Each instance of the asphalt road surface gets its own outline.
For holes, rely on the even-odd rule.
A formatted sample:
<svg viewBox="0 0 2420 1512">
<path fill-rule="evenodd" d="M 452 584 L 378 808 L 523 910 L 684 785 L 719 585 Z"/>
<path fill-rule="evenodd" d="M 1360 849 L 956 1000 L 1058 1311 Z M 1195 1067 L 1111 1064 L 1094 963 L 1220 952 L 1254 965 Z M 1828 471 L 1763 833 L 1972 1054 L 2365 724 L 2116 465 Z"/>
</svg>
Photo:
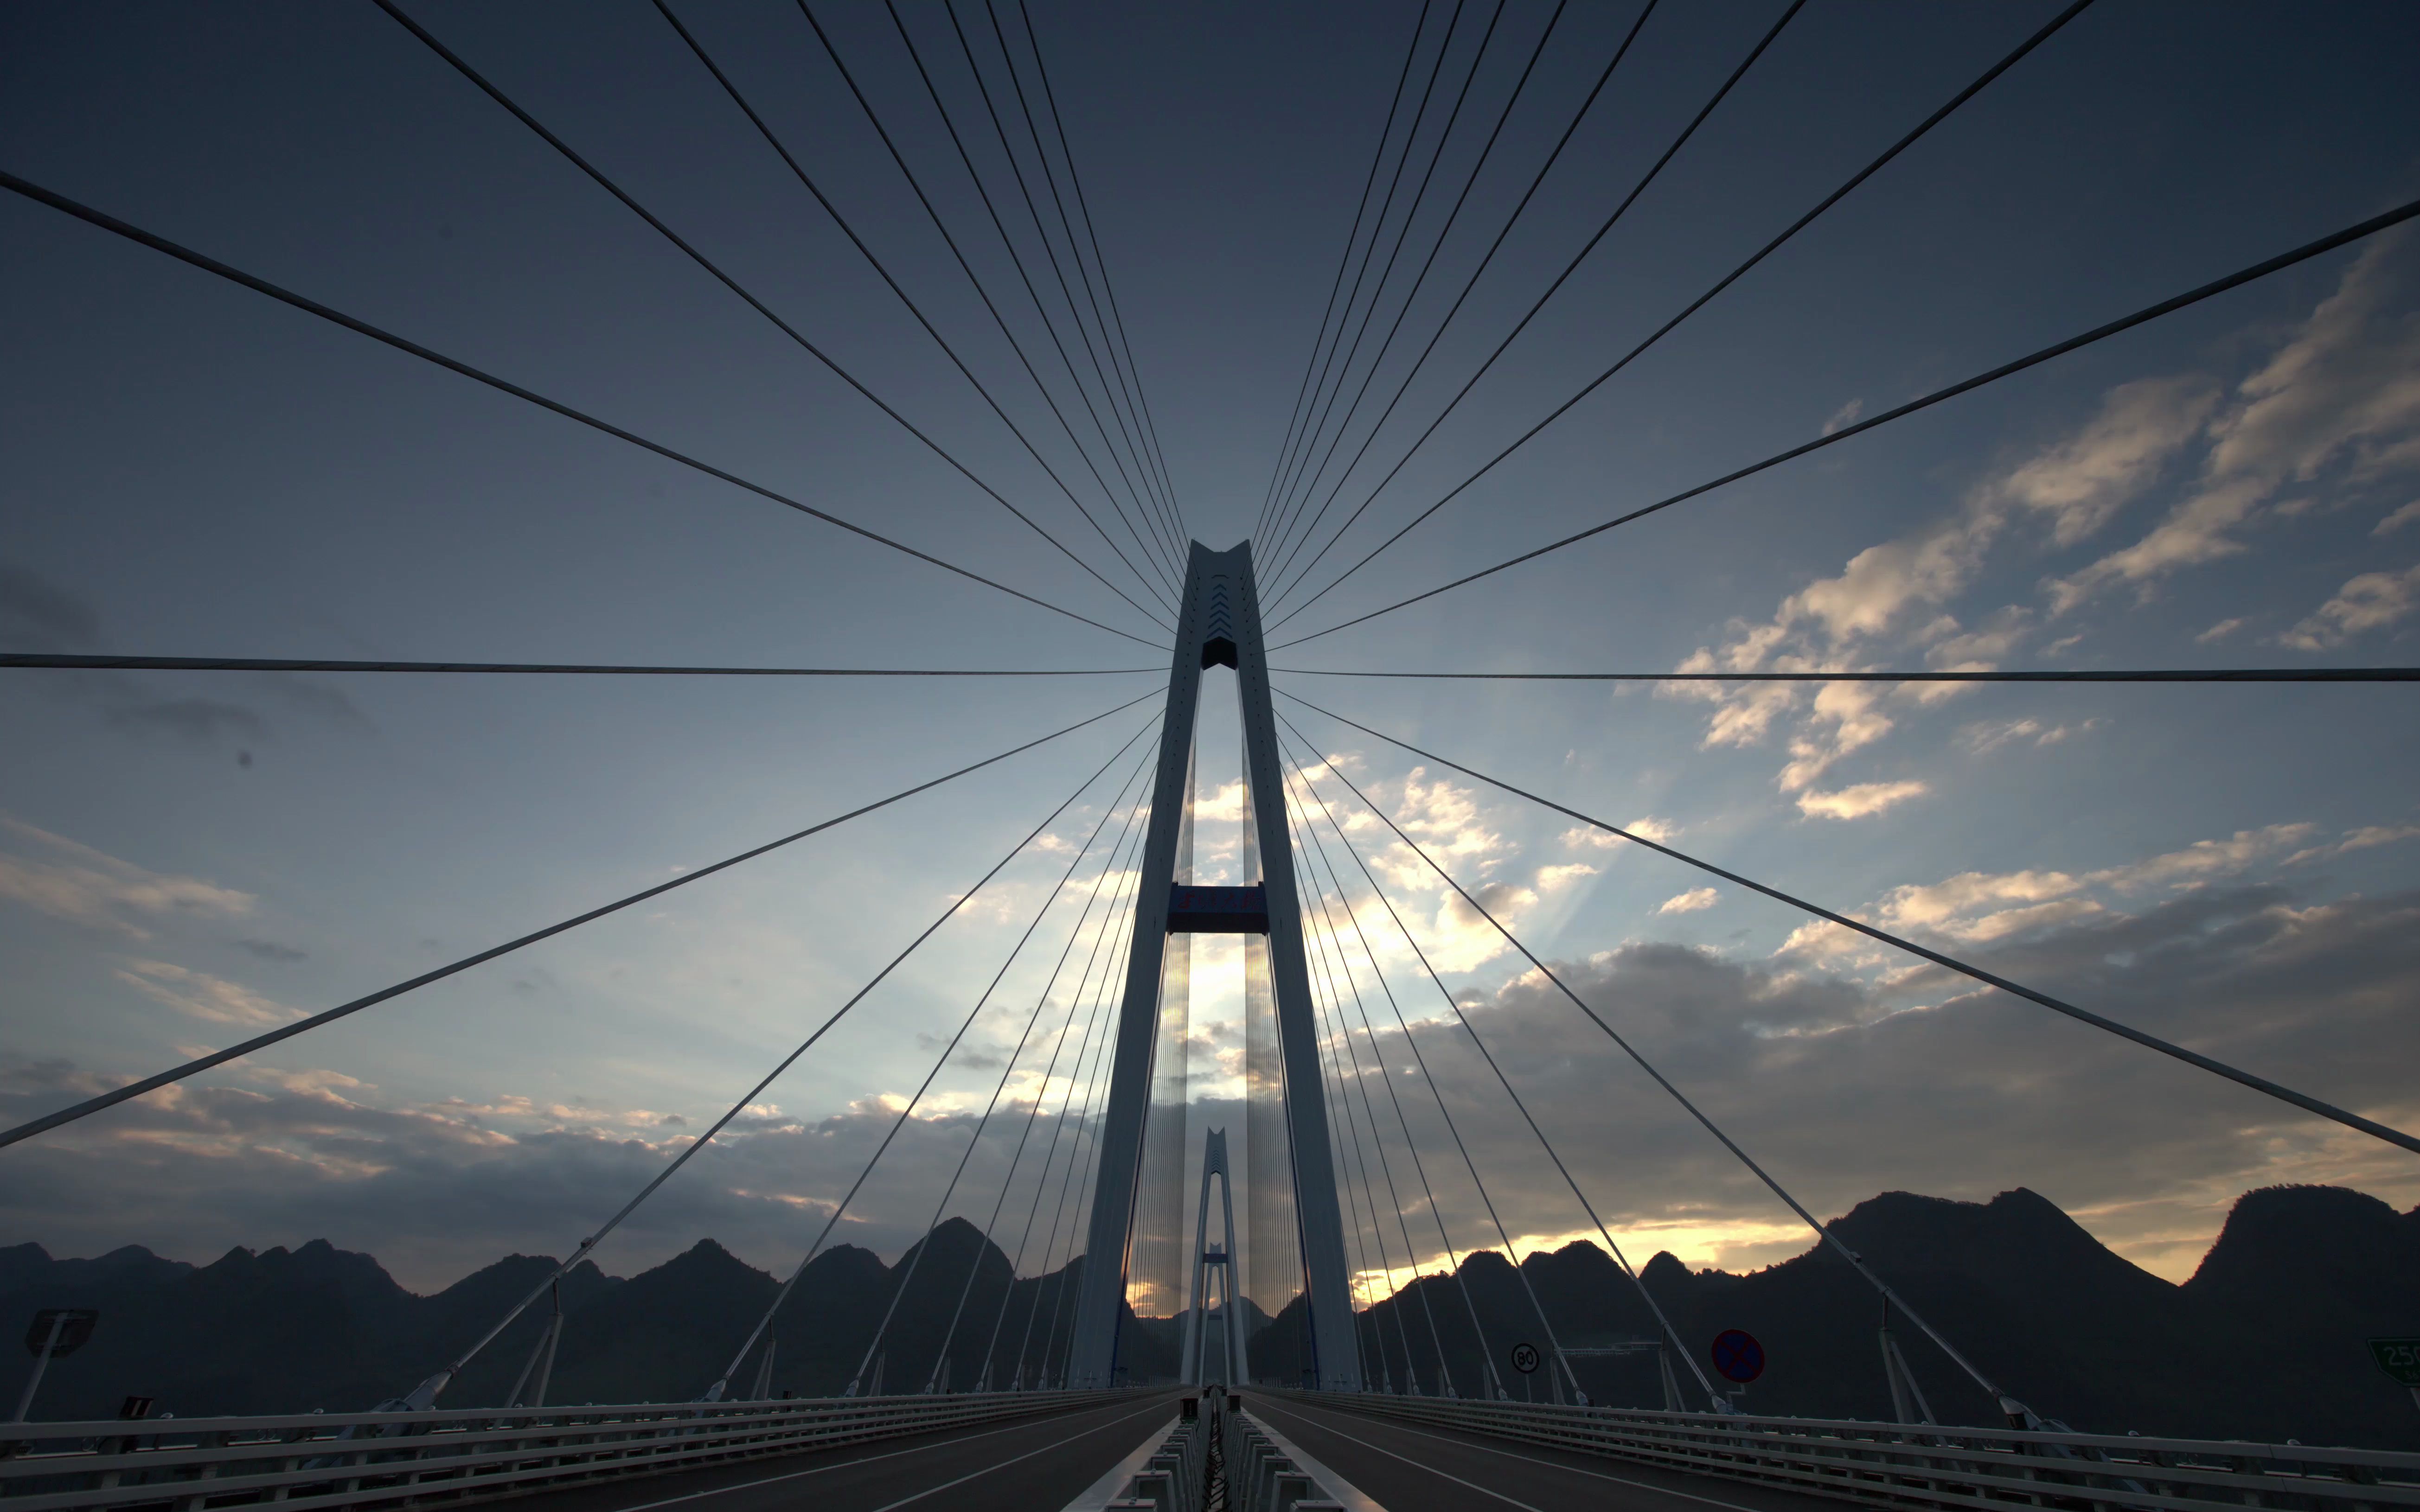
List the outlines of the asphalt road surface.
<svg viewBox="0 0 2420 1512">
<path fill-rule="evenodd" d="M 1324 1405 L 1311 1408 L 1247 1390 L 1243 1395 L 1245 1409 L 1390 1512 L 1440 1512 L 1444 1509 L 1509 1508 L 1553 1512 L 1580 1507 L 1616 1512 L 1842 1512 L 1847 1504 L 1780 1489 L 1681 1473 L 1422 1425 L 1416 1427 Z"/>
<path fill-rule="evenodd" d="M 519 1512 L 887 1512 L 892 1508 L 950 1508 L 954 1512 L 1058 1512 L 1175 1416 L 1179 1392 L 1125 1395 L 1110 1405 L 1044 1412 L 967 1428 L 888 1440 L 851 1447 L 583 1486 L 516 1500 Z"/>
</svg>

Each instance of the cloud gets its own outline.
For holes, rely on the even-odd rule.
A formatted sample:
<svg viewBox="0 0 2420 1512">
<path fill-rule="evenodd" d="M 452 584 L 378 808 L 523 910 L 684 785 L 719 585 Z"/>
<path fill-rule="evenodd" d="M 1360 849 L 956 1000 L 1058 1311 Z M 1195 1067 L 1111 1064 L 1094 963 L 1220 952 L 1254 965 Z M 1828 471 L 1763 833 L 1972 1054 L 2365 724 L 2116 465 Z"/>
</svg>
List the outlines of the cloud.
<svg viewBox="0 0 2420 1512">
<path fill-rule="evenodd" d="M 2226 619 L 2217 623 L 2195 637 L 2195 642 L 2203 644 L 2211 644 L 2223 640 L 2243 626 L 2245 620 L 2239 617 Z"/>
<path fill-rule="evenodd" d="M 135 958 L 115 974 L 150 997 L 190 1016 L 210 1022 L 255 1028 L 272 1026 L 302 1016 L 302 1011 L 279 1004 L 238 983 L 168 963 Z"/>
<path fill-rule="evenodd" d="M 2198 432 L 2220 400 L 2216 385 L 2201 375 L 2147 378 L 2118 386 L 2105 395 L 2099 414 L 2072 436 L 2009 471 L 1998 486 L 2000 497 L 2051 517 L 2055 544 L 2068 547 L 2100 531 L 2124 507 L 2141 495 Z"/>
<path fill-rule="evenodd" d="M 1967 871 L 1933 883 L 1895 886 L 1851 916 L 1900 934 L 1962 943 L 1993 942 L 2111 912 L 2108 904 L 2088 895 L 2097 890 L 2124 897 L 2161 888 L 2184 892 L 2239 875 L 2254 865 L 2294 848 L 2309 838 L 2315 826 L 2305 824 L 2283 824 L 2237 832 L 2225 840 L 2204 840 L 2176 850 L 2080 874 L 2048 869 L 1998 873 Z M 1876 948 L 1863 937 L 1824 921 L 1812 921 L 1794 932 L 1777 953 L 1835 960 L 1870 954 Z M 2286 858 L 2290 865 L 2316 852 L 2305 852 Z"/>
<path fill-rule="evenodd" d="M 2365 573 L 2349 579 L 2335 595 L 2311 615 L 2279 638 L 2284 644 L 2309 652 L 2329 649 L 2359 634 L 2400 621 L 2420 605 L 2420 563 L 2398 574 L 2381 572 Z"/>
<path fill-rule="evenodd" d="M 164 738 L 190 745 L 214 745 L 225 739 L 258 743 L 271 736 L 269 720 L 249 705 L 209 697 L 159 697 L 142 680 L 122 672 L 62 672 L 50 673 L 43 685 L 76 702 L 98 707 L 105 727 L 139 738 Z M 91 647 L 101 639 L 101 617 L 89 602 L 26 568 L 0 562 L 0 651 L 63 652 Z M 244 684 L 307 718 L 359 731 L 374 727 L 341 688 L 285 673 L 262 673 L 244 678 Z"/>
<path fill-rule="evenodd" d="M 60 652 L 92 644 L 100 635 L 100 615 L 87 602 L 24 568 L 0 562 L 0 649 L 25 652 Z"/>
<path fill-rule="evenodd" d="M 259 959 L 285 964 L 296 963 L 309 958 L 307 950 L 272 941 L 255 939 L 243 939 L 233 942 L 240 949 Z"/>
<path fill-rule="evenodd" d="M 1976 484 L 1948 515 L 1851 555 L 1839 572 L 1784 596 L 1768 621 L 1732 620 L 1719 644 L 1700 646 L 1675 668 L 1683 671 L 1867 670 L 1917 653 L 1935 670 L 1984 670 L 2002 665 L 2044 625 L 2114 583 L 2149 586 L 2172 571 L 2242 552 L 2241 529 L 2271 506 L 2279 490 L 2333 477 L 2358 487 L 2420 464 L 2420 320 L 2397 314 L 2413 280 L 2398 237 L 2377 240 L 2346 270 L 2335 291 L 2251 374 L 2230 387 L 2211 373 L 2187 373 L 2137 379 L 2110 389 L 2084 423 Z M 1786 731 L 1789 756 L 1776 779 L 1783 793 L 1805 793 L 1845 758 L 1877 745 L 1895 731 L 1895 705 L 1932 703 L 1968 691 L 1953 684 L 1912 687 L 1660 684 L 1656 693 L 1712 704 L 1703 747 L 1750 748 Z M 2049 549 L 2073 547 L 2100 533 L 2174 474 L 2189 480 L 2183 496 L 2140 538 L 2072 573 L 2042 581 L 2043 605 L 2006 604 L 1962 620 L 1951 608 L 1978 580 L 1988 558 L 2030 521 L 2045 526 Z M 2416 595 L 2412 577 L 2366 573 L 2286 638 L 2313 650 L 2403 617 Z M 2242 627 L 2235 618 L 2203 632 L 2206 644 Z M 2073 635 L 2043 649 L 2052 656 L 2076 642 Z"/>
<path fill-rule="evenodd" d="M 2205 1243 L 2237 1193 L 2283 1179 L 2348 1181 L 2409 1206 L 2420 1191 L 2406 1156 L 1937 968 L 1893 983 L 1744 964 L 1705 949 L 1645 942 L 1555 968 L 1568 985 L 1821 1215 L 1891 1188 L 1977 1199 L 2019 1183 L 2044 1193 L 2121 1248 L 2173 1240 L 2174 1204 L 2192 1211 Z M 2094 914 L 1990 943 L 1970 953 L 1978 964 L 2017 980 L 2061 983 L 2065 995 L 2133 1026 L 2198 1046 L 2405 1128 L 2420 1109 L 2402 1070 L 2420 1050 L 2420 1024 L 2401 1009 L 2420 988 L 2420 894 L 2304 904 L 2271 887 L 2236 887 L 2182 894 L 2138 915 Z M 1467 1010 L 1473 1025 L 1560 1150 L 1585 1154 L 1574 1170 L 1626 1245 L 1678 1247 L 1695 1263 L 1759 1264 L 1806 1247 L 1803 1229 L 1740 1238 L 1745 1225 L 1786 1223 L 1788 1214 L 1548 983 L 1530 974 Z M 1480 1064 L 1441 1028 L 1418 1030 L 1508 1227 L 1538 1236 L 1576 1235 L 1588 1223 Z M 1487 1233 L 1487 1218 L 1465 1182 L 1439 1194 L 1446 1218 L 1460 1233 Z M 1422 1140 L 1445 1138 L 1431 1114 L 1406 1102 Z"/>
<path fill-rule="evenodd" d="M 54 1253 L 94 1253 L 129 1241 L 205 1260 L 233 1245 L 296 1244 L 317 1236 L 376 1254 L 406 1285 L 434 1289 L 508 1252 L 563 1255 L 688 1146 L 700 1120 L 691 1113 L 507 1095 L 412 1104 L 336 1072 L 241 1066 L 138 1099 L 98 1119 L 22 1147 L 0 1197 L 0 1231 L 40 1238 Z M 709 1234 L 766 1268 L 792 1266 L 894 1121 L 896 1099 L 873 1097 L 819 1119 L 768 1104 L 747 1110 L 613 1236 L 599 1260 L 624 1273 L 665 1258 Z M 978 1109 L 921 1112 L 904 1126 L 832 1238 L 896 1255 L 922 1228 L 976 1128 Z M 113 1085 L 113 1079 L 70 1064 L 0 1058 L 0 1116 L 11 1123 Z M 982 1224 L 998 1196 L 1030 1103 L 1008 1101 L 993 1115 L 949 1211 Z M 1048 1129 L 1024 1151 L 1008 1211 L 1031 1202 Z M 1071 1116 L 1047 1190 L 1054 1196 L 1083 1121 Z M 1043 1246 L 1037 1230 L 1028 1269 Z"/>
<path fill-rule="evenodd" d="M 1631 842 L 1621 837 L 1592 826 L 1581 825 L 1568 828 L 1559 836 L 1563 844 L 1574 846 L 1585 846 L 1606 850 L 1626 849 Z M 1677 823 L 1650 816 L 1643 816 L 1625 822 L 1621 827 L 1643 839 L 1660 843 L 1668 841 L 1682 832 L 1683 826 Z"/>
<path fill-rule="evenodd" d="M 2372 825 L 2359 827 L 2346 832 L 2344 838 L 2337 841 L 2299 851 L 2286 858 L 2285 865 L 2290 866 L 2420 837 L 2420 825 Z"/>
<path fill-rule="evenodd" d="M 1835 969 L 1805 956 L 1760 962 L 1647 941 L 1554 967 L 1565 981 L 1816 1211 L 1828 1216 L 1882 1189 L 1980 1198 L 2019 1183 L 2040 1190 L 2120 1246 L 2173 1242 L 2180 1208 L 2207 1239 L 2236 1192 L 2282 1180 L 2344 1180 L 2410 1207 L 2420 1192 L 2407 1159 L 2102 1034 L 1926 966 L 1914 973 Z M 701 1110 L 603 1106 L 543 1095 L 418 1105 L 309 1067 L 205 1077 L 14 1150 L 0 1227 L 65 1253 L 98 1253 L 130 1241 L 187 1257 L 321 1237 L 380 1256 L 409 1285 L 433 1288 L 510 1251 L 562 1254 L 684 1149 Z M 1933 886 L 1934 916 L 1962 922 L 2074 897 L 2094 878 L 2169 877 L 2149 907 L 2127 913 L 2112 889 L 2095 910 L 1967 941 L 1975 962 L 2405 1127 L 2420 1110 L 2406 1069 L 2420 1053 L 2420 1024 L 2404 1008 L 2420 989 L 2420 893 L 2324 902 L 2146 861 L 2087 873 L 1973 874 Z M 1695 1264 L 1755 1265 L 1806 1247 L 1784 1210 L 1535 972 L 1467 999 L 1470 1019 L 1611 1227 L 1641 1257 L 1668 1246 Z M 757 1107 L 643 1207 L 601 1258 L 626 1273 L 712 1235 L 766 1268 L 792 1265 L 888 1128 L 895 1098 L 870 1098 L 827 1116 Z M 1509 1228 L 1552 1242 L 1587 1222 L 1457 1025 L 1420 1023 L 1412 1028 Z M 921 1228 L 974 1130 L 971 1114 L 952 1108 L 910 1119 L 839 1233 L 890 1256 Z M 1421 1085 L 1406 1077 L 1402 1106 L 1435 1166 L 1439 1213 L 1465 1248 L 1493 1230 Z M 112 1077 L 62 1062 L 0 1064 L 0 1118 L 13 1121 L 111 1085 Z M 950 1211 L 982 1223 L 998 1195 L 1027 1103 L 995 1115 Z M 2275 827 L 2219 843 L 2228 865 L 2275 846 Z M 1402 1030 L 1379 1028 L 1373 1047 L 1399 1075 L 1411 1065 Z M 1033 1194 L 1039 1150 L 1029 1149 L 1007 1204 L 1013 1213 Z M 1245 1121 L 1231 1103 L 1196 1110 L 1237 1138 Z M 1371 1087 L 1402 1175 L 1404 1151 L 1384 1093 Z M 1357 1026 L 1357 1056 L 1370 1075 L 1373 1041 Z"/>
<path fill-rule="evenodd" d="M 1690 913 L 1713 907 L 1718 900 L 1718 894 L 1713 887 L 1704 887 L 1682 893 L 1668 899 L 1655 911 L 1659 915 Z"/>
<path fill-rule="evenodd" d="M 1863 412 L 1863 398 L 1851 398 L 1828 418 L 1822 428 L 1822 434 L 1825 436 L 1833 435 L 1841 428 L 1855 422 Z"/>
<path fill-rule="evenodd" d="M 206 698 L 179 698 L 127 703 L 105 711 L 103 717 L 112 728 L 135 735 L 163 735 L 190 743 L 204 744 L 229 737 L 258 741 L 267 737 L 268 726 L 260 715 L 246 706 Z"/>
<path fill-rule="evenodd" d="M 1809 792 L 1801 794 L 1797 802 L 1802 812 L 1810 817 L 1850 820 L 1877 814 L 1929 791 L 1928 784 L 1917 780 L 1859 783 L 1832 793 Z"/>
<path fill-rule="evenodd" d="M 2394 232 L 2377 239 L 2348 269 L 2335 290 L 2270 360 L 2238 385 L 2230 401 L 2208 424 L 2209 445 L 2196 486 L 2153 530 L 2134 543 L 2053 584 L 2054 611 L 2064 611 L 2102 589 L 2124 581 L 2145 586 L 2181 567 L 2215 561 L 2246 549 L 2236 532 L 2288 485 L 2312 485 L 2333 469 L 2356 486 L 2420 464 L 2420 323 L 2399 312 L 2411 285 L 2411 260 L 2400 252 L 2408 238 Z"/>
<path fill-rule="evenodd" d="M 2038 718 L 2027 717 L 2009 720 L 1978 722 L 1962 728 L 1959 738 L 1976 754 L 1984 754 L 2012 743 L 2024 743 L 2040 748 L 2058 744 L 2074 734 L 2097 728 L 2106 721 L 2100 718 L 2089 718 L 2075 724 L 2046 725 Z"/>
<path fill-rule="evenodd" d="M 1540 869 L 1536 875 L 1534 885 L 1540 892 L 1552 892 L 1572 885 L 1583 878 L 1599 874 L 1599 868 L 1583 863 L 1550 864 Z"/>
<path fill-rule="evenodd" d="M 2371 532 L 2374 536 L 2382 536 L 2392 533 L 2406 525 L 2420 521 L 2420 499 L 2404 504 L 2381 519 Z"/>
<path fill-rule="evenodd" d="M 194 877 L 154 872 L 78 842 L 1 815 L 0 833 L 47 854 L 39 856 L 0 850 L 0 897 L 79 925 L 110 930 L 136 938 L 149 938 L 149 932 L 127 916 L 193 916 L 230 918 L 250 914 L 257 902 L 253 895 Z"/>
</svg>

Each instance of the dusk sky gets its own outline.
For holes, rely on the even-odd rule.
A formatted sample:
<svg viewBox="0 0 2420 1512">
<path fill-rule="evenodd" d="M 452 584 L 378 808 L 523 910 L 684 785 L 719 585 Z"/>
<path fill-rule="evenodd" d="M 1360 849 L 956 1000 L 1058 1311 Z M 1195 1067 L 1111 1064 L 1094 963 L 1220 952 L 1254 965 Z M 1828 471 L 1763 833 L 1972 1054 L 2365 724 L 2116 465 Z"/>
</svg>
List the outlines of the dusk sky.
<svg viewBox="0 0 2420 1512">
<path fill-rule="evenodd" d="M 0 10 L 0 169 L 876 532 L 1141 640 L 1038 609 L 430 365 L 19 195 L 0 194 L 0 652 L 967 669 L 1125 669 L 1001 681 L 0 671 L 0 1115 L 12 1124 L 838 814 L 1136 698 L 1145 702 L 982 772 L 0 1155 L 0 1242 L 204 1259 L 321 1236 L 430 1290 L 511 1250 L 563 1256 L 1126 743 L 1156 726 L 1160 628 L 996 503 L 551 148 L 371 2 L 266 6 L 16 4 Z M 2420 663 L 2420 235 L 2386 232 L 1609 533 L 1276 652 L 1278 668 L 1360 671 L 2408 666 Z M 1709 685 L 1390 681 L 1280 674 L 1281 691 L 2398 1128 L 2420 1127 L 2420 697 L 2410 686 Z M 1761 1265 L 1808 1242 L 1803 1228 L 1373 817 L 1336 777 L 1382 806 L 1821 1216 L 1892 1188 L 1968 1199 L 2027 1185 L 2142 1266 L 2181 1277 L 2243 1190 L 2285 1180 L 2420 1202 L 2420 1161 L 2056 1015 L 1915 962 L 1419 759 L 1280 699 L 1329 769 L 1312 772 L 1414 933 L 1635 1260 L 1667 1247 L 1693 1265 Z M 2420 195 L 2420 12 L 2406 4 L 2197 6 L 2100 0 L 1780 250 L 1399 543 L 1274 631 L 1273 645 L 1327 628 L 2295 247 Z M 1550 20 L 1543 0 L 1321 7 L 1032 5 L 1032 19 L 1175 494 L 1190 534 L 1218 550 L 1254 532 L 1416 23 L 1381 187 L 1439 43 L 1438 71 L 1381 265 L 1455 93 L 1477 67 L 1337 418 Z M 1812 0 L 1274 618 L 1359 560 L 2058 12 Z M 1158 609 L 646 0 L 405 8 L 440 39 L 1126 594 Z M 711 1234 L 752 1264 L 786 1271 L 1098 824 L 1097 846 L 1016 959 L 837 1237 L 894 1257 L 929 1218 L 1125 816 L 1140 740 L 597 1257 L 629 1274 Z M 1658 5 L 1295 568 L 1379 480 L 1783 13 L 1775 0 Z M 676 0 L 674 10 L 1127 555 L 1141 557 L 791 0 Z M 1571 5 L 1544 45 L 1312 508 L 1638 18 L 1633 0 Z M 814 12 L 1115 490 L 1118 481 L 888 13 L 866 3 Z M 1336 851 L 1396 997 L 1524 1254 L 1590 1230 L 1401 938 Z M 939 0 L 899 11 L 1061 331 L 1076 339 L 953 25 Z M 1239 960 L 1231 940 L 1195 958 L 1194 1125 L 1237 1128 Z M 951 1210 L 984 1222 L 1026 1109 L 1055 1115 L 1071 1077 L 1040 1075 L 1076 964 L 1040 1019 Z M 1204 678 L 1198 846 L 1203 881 L 1237 860 L 1233 677 Z M 1398 1079 L 1459 1248 L 1495 1243 L 1483 1209 L 1411 1080 Z M 1037 194 L 1043 192 L 985 5 L 955 9 Z M 1039 84 L 1014 3 L 998 8 L 1028 89 Z"/>
</svg>

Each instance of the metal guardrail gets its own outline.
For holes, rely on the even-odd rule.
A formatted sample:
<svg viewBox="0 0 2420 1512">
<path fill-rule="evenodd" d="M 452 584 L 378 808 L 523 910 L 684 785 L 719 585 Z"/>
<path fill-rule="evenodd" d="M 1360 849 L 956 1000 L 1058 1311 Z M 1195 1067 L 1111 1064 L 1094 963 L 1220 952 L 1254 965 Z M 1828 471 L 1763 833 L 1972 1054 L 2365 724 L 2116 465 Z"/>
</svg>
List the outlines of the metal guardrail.
<svg viewBox="0 0 2420 1512">
<path fill-rule="evenodd" d="M 1755 1482 L 1879 1506 L 1971 1509 L 2033 1505 L 2084 1512 L 2209 1512 L 2215 1508 L 2282 1508 L 2291 1512 L 2381 1512 L 2392 1507 L 2420 1507 L 2420 1454 L 2395 1451 L 1794 1418 L 1701 1414 L 1379 1396 L 1269 1391 L 1268 1395 L 1676 1471 Z"/>
<path fill-rule="evenodd" d="M 1068 1391 L 770 1401 L 342 1413 L 146 1421 L 36 1422 L 0 1425 L 0 1512 L 103 1512 L 142 1507 L 191 1512 L 270 1504 L 292 1512 L 482 1500 L 604 1478 L 659 1473 L 752 1458 L 801 1453 L 1022 1416 L 1109 1396 L 1109 1393 Z"/>
<path fill-rule="evenodd" d="M 1332 1488 L 1322 1484 L 1259 1424 L 1252 1421 L 1221 1387 L 1215 1385 L 1183 1401 L 1178 1420 L 1167 1436 L 1103 1505 L 1102 1512 L 1344 1512 Z"/>
<path fill-rule="evenodd" d="M 1344 1512 L 1334 1487 L 1325 1485 L 1237 1406 L 1225 1414 L 1224 1449 L 1227 1512 Z"/>
</svg>

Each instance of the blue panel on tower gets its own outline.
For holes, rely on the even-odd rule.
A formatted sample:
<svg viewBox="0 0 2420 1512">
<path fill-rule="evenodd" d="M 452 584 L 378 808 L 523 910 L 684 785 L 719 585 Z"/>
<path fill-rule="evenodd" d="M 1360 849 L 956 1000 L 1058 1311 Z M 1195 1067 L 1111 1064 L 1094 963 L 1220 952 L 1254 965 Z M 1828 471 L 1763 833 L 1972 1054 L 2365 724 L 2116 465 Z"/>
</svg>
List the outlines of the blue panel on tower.
<svg viewBox="0 0 2420 1512">
<path fill-rule="evenodd" d="M 1172 885 L 1166 930 L 1171 933 L 1268 933 L 1268 913 L 1264 887 L 1259 884 L 1248 887 L 1200 887 Z"/>
</svg>

